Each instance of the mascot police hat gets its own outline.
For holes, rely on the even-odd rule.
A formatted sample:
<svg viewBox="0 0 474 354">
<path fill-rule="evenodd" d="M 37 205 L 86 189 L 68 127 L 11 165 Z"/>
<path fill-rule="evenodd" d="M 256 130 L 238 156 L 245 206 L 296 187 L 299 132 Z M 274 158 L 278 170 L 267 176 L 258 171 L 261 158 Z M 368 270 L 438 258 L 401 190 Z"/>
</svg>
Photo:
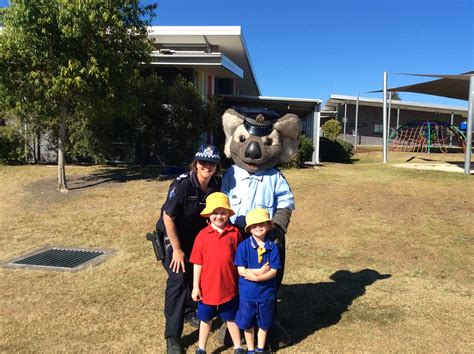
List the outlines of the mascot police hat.
<svg viewBox="0 0 474 354">
<path fill-rule="evenodd" d="M 244 118 L 244 125 L 249 134 L 255 136 L 264 136 L 270 134 L 273 129 L 273 124 L 275 120 L 279 118 L 279 114 L 271 110 L 264 108 L 240 108 L 235 110 L 240 113 Z"/>
</svg>

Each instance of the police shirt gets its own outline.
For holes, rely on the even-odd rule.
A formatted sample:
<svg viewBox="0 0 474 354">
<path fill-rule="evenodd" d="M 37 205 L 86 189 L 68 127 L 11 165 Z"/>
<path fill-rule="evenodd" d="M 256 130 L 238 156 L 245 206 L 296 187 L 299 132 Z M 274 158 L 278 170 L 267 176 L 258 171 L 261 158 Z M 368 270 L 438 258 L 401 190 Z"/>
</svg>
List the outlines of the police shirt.
<svg viewBox="0 0 474 354">
<path fill-rule="evenodd" d="M 157 224 L 157 229 L 162 232 L 167 233 L 163 221 L 163 212 L 174 218 L 175 223 L 181 247 L 185 254 L 189 256 L 193 246 L 194 240 L 197 235 L 206 225 L 206 219 L 200 215 L 205 206 L 205 200 L 208 195 L 214 192 L 220 191 L 221 178 L 217 176 L 213 176 L 209 182 L 207 191 L 203 192 L 199 187 L 196 174 L 193 170 L 177 177 L 170 187 L 166 201 L 162 207 L 161 216 Z"/>
<path fill-rule="evenodd" d="M 274 168 L 258 171 L 254 175 L 236 165 L 234 165 L 225 172 L 222 182 L 222 192 L 228 195 L 232 209 L 236 213 L 230 219 L 232 223 L 239 227 L 245 227 L 245 217 L 248 212 L 255 208 L 265 208 L 268 212 L 271 219 L 277 209 L 287 209 L 294 210 L 294 197 L 288 184 L 281 172 Z"/>
</svg>

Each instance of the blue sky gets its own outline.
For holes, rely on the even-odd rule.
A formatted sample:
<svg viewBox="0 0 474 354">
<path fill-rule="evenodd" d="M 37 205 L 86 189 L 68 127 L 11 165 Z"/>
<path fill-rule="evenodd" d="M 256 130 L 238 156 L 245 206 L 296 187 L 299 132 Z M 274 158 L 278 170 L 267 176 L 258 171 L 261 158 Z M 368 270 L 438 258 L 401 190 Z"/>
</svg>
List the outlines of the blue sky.
<svg viewBox="0 0 474 354">
<path fill-rule="evenodd" d="M 474 20 L 473 0 L 294 0 L 290 1 L 274 0 L 158 0 L 157 16 L 154 20 L 155 25 L 196 25 L 241 26 L 262 95 L 321 99 L 325 102 L 331 94 L 355 95 L 359 92 L 368 97 L 381 98 L 381 94 L 363 94 L 383 87 L 383 72 L 396 73 L 431 73 L 454 74 L 474 70 L 473 26 Z M 400 93 L 403 100 L 466 106 L 468 102 L 418 94 Z M 389 85 L 393 87 L 424 81 L 423 78 L 389 75 Z"/>
<path fill-rule="evenodd" d="M 156 0 L 158 7 L 154 25 L 181 26 L 191 25 L 210 26 L 241 26 L 253 67 L 262 95 L 303 98 L 315 98 L 326 101 L 331 94 L 356 95 L 359 91 L 362 96 L 381 98 L 381 94 L 365 94 L 365 92 L 382 88 L 384 71 L 391 73 L 422 73 L 455 74 L 474 70 L 474 0 L 271 0 Z M 467 107 L 467 102 L 417 94 L 401 93 L 402 100 L 463 106 Z M 389 86 L 394 87 L 423 81 L 427 79 L 389 75 Z M 0 4 L 8 2 L 0 0 Z"/>
</svg>

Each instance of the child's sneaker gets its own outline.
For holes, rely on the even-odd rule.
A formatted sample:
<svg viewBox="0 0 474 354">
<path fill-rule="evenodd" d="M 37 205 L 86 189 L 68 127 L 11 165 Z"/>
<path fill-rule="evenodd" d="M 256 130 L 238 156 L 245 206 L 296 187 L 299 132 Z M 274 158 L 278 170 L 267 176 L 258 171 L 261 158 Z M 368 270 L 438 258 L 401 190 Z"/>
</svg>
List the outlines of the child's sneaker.
<svg viewBox="0 0 474 354">
<path fill-rule="evenodd" d="M 206 350 L 205 350 L 198 348 L 197 348 L 195 352 L 195 354 L 206 354 Z"/>
<path fill-rule="evenodd" d="M 242 348 L 237 348 L 235 349 L 234 350 L 234 354 L 245 354 L 246 352 L 246 350 Z"/>
</svg>

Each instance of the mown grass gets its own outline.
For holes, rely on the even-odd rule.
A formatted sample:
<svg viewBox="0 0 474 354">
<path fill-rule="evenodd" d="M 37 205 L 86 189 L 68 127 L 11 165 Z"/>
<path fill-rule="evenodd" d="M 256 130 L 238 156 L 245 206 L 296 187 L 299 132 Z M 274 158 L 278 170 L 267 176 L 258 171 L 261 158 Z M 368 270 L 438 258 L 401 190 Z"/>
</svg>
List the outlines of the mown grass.
<svg viewBox="0 0 474 354">
<path fill-rule="evenodd" d="M 287 268 L 279 302 L 280 318 L 296 343 L 280 352 L 385 352 L 389 351 L 432 352 L 470 352 L 474 350 L 472 329 L 473 287 L 474 183 L 472 177 L 453 173 L 399 169 L 380 163 L 381 151 L 360 151 L 354 165 L 327 164 L 317 168 L 284 171 L 296 197 L 297 209 L 294 213 L 287 238 Z M 46 245 L 74 246 L 116 249 L 116 255 L 100 265 L 75 273 L 0 268 L 0 352 L 73 352 L 112 351 L 164 352 L 163 294 L 166 277 L 144 236 L 154 226 L 170 182 L 157 180 L 158 170 L 68 166 L 72 189 L 66 196 L 55 191 L 55 168 L 51 166 L 0 166 L 2 185 L 0 192 L 0 261 Z M 191 353 L 197 338 L 195 331 L 186 324 L 184 341 Z M 402 162 L 412 157 L 408 154 L 390 154 L 390 162 Z M 212 337 L 209 350 L 228 351 Z"/>
</svg>

